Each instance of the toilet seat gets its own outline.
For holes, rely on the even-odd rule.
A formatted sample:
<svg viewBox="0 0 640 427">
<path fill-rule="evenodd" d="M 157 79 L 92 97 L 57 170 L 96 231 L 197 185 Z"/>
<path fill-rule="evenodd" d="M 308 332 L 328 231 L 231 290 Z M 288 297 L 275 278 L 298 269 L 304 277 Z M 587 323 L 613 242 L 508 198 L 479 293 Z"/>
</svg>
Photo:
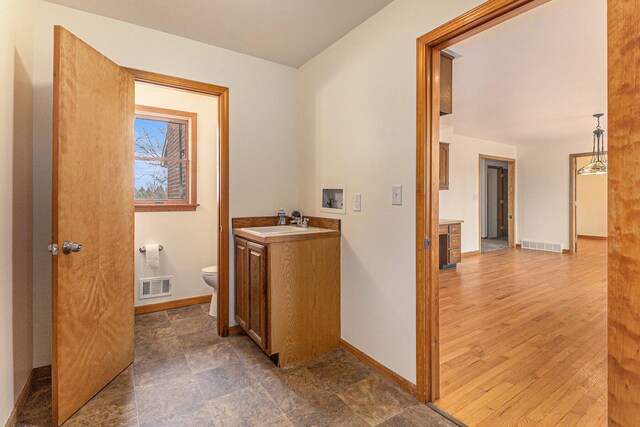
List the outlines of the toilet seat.
<svg viewBox="0 0 640 427">
<path fill-rule="evenodd" d="M 213 276 L 217 275 L 217 266 L 209 266 L 211 267 L 206 267 L 202 269 L 202 274 L 205 276 Z"/>
</svg>

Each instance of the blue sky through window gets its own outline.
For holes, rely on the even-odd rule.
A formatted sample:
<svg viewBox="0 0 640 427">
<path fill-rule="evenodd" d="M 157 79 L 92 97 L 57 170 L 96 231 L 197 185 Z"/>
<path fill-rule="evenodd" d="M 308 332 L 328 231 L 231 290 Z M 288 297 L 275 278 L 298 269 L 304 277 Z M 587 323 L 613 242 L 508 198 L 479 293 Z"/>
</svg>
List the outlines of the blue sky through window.
<svg viewBox="0 0 640 427">
<path fill-rule="evenodd" d="M 167 128 L 167 123 L 162 121 L 152 120 L 140 118 L 136 118 L 134 127 L 135 141 L 134 155 L 137 157 L 161 157 L 165 143 Z M 136 189 L 153 187 L 160 185 L 166 189 L 167 169 L 159 165 L 160 162 L 136 160 L 134 168 Z"/>
</svg>

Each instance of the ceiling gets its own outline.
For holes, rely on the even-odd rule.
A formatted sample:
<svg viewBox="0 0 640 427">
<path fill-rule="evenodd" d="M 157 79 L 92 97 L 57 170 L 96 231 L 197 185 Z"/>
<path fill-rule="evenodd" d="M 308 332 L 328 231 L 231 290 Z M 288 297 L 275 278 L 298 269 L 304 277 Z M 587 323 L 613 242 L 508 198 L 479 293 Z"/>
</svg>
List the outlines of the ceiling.
<svg viewBox="0 0 640 427">
<path fill-rule="evenodd" d="M 390 3 L 393 0 L 187 0 L 173 1 L 139 0 L 47 0 L 58 4 L 173 34 L 293 67 L 299 67 Z"/>
<path fill-rule="evenodd" d="M 451 47 L 451 51 L 460 56 L 454 60 L 453 114 L 442 118 L 442 126 L 453 126 L 454 133 L 467 136 L 510 144 L 531 144 L 546 141 L 556 142 L 585 141 L 585 151 L 590 150 L 591 134 L 596 124 L 593 114 L 599 112 L 607 113 L 607 53 L 606 0 L 554 0 Z M 606 131 L 606 115 L 603 124 Z"/>
</svg>

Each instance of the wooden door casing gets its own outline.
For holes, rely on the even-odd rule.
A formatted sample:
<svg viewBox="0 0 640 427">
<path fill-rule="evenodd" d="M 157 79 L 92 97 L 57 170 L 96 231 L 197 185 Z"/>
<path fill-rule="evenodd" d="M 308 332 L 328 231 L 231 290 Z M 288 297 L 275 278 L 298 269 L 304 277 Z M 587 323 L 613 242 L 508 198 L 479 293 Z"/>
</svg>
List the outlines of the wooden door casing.
<svg viewBox="0 0 640 427">
<path fill-rule="evenodd" d="M 246 329 L 247 333 L 262 349 L 266 351 L 267 345 L 267 300 L 266 247 L 252 242 L 247 242 L 248 260 L 247 262 L 248 270 L 249 310 L 250 314 Z"/>
<path fill-rule="evenodd" d="M 246 331 L 248 326 L 249 316 L 249 307 L 248 270 L 247 240 L 235 237 L 235 317 L 236 321 L 241 328 Z"/>
<path fill-rule="evenodd" d="M 82 251 L 66 255 L 61 252 L 52 258 L 52 401 L 53 423 L 59 426 L 130 364 L 134 354 L 134 260 L 133 133 L 134 101 L 134 79 L 130 74 L 60 26 L 56 26 L 54 32 L 54 80 L 52 241 L 60 246 L 67 240 L 82 244 Z"/>
</svg>

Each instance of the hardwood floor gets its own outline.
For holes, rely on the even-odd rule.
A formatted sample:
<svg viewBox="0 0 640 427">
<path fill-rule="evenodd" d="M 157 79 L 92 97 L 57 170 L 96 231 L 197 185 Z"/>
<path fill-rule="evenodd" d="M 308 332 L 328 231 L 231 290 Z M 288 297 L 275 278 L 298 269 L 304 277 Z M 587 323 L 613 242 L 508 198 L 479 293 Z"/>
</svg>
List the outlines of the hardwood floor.
<svg viewBox="0 0 640 427">
<path fill-rule="evenodd" d="M 467 259 L 455 269 L 440 272 L 441 399 L 435 404 L 469 425 L 490 426 L 550 426 L 559 425 L 606 426 L 607 318 L 606 241 L 580 240 L 578 253 L 570 255 L 515 249 L 492 252 Z"/>
</svg>

